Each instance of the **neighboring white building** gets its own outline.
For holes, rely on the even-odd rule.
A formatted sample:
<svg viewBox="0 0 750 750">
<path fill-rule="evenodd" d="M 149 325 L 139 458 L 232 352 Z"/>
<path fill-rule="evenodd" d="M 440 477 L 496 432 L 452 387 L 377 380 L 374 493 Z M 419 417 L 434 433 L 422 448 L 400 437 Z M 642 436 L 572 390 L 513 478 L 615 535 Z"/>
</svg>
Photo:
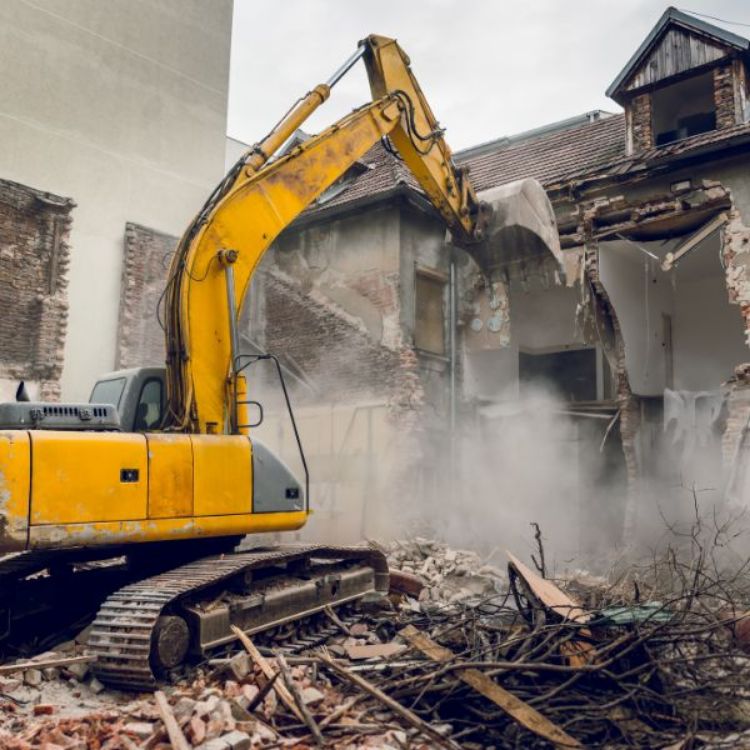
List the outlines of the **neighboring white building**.
<svg viewBox="0 0 750 750">
<path fill-rule="evenodd" d="M 127 221 L 178 236 L 223 173 L 224 161 L 232 14 L 232 0 L 33 0 L 3 0 L 0 9 L 0 178 L 73 199 L 68 299 L 69 313 L 61 391 L 65 400 L 86 399 L 96 375 L 114 368 L 125 228 Z"/>
</svg>

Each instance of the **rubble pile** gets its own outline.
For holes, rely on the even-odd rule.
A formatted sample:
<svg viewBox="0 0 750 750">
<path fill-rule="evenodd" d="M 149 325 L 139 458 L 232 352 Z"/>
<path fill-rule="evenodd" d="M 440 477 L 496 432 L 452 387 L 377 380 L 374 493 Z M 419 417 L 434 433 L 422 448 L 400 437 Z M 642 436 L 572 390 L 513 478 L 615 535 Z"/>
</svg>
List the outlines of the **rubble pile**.
<svg viewBox="0 0 750 750">
<path fill-rule="evenodd" d="M 448 603 L 480 599 L 499 593 L 507 586 L 507 577 L 501 569 L 489 564 L 474 551 L 453 549 L 444 543 L 435 540 L 418 537 L 411 540 L 396 540 L 385 550 L 391 569 L 418 576 L 424 586 L 419 596 L 420 601 Z"/>
<path fill-rule="evenodd" d="M 442 748 L 655 748 L 687 750 L 750 746 L 750 618 L 744 570 L 729 577 L 701 554 L 682 560 L 675 552 L 616 582 L 582 574 L 559 584 L 510 555 L 506 574 L 472 552 L 455 550 L 430 539 L 395 542 L 389 549 L 393 585 L 388 599 L 318 616 L 326 622 L 326 641 L 304 649 L 282 638 L 251 638 L 237 630 L 234 648 L 190 669 L 152 693 L 133 695 L 106 691 L 88 672 L 87 656 L 76 653 L 45 653 L 32 662 L 0 666 L 0 747 L 10 750 L 245 750 L 259 748 L 376 748 L 383 750 Z"/>
</svg>

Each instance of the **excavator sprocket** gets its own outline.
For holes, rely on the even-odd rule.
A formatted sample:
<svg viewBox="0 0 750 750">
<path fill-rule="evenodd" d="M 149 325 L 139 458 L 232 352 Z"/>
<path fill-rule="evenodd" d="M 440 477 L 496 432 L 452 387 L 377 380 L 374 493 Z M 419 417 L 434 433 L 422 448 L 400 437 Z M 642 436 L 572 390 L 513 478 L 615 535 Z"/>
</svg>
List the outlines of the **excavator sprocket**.
<svg viewBox="0 0 750 750">
<path fill-rule="evenodd" d="M 88 637 L 88 649 L 97 659 L 92 670 L 103 683 L 121 689 L 150 689 L 188 656 L 201 656 L 236 639 L 229 626 L 236 625 L 251 635 L 311 615 L 327 607 L 349 602 L 369 594 L 385 594 L 388 589 L 388 566 L 384 555 L 375 549 L 358 547 L 285 546 L 206 557 L 123 587 L 109 596 L 100 607 Z"/>
</svg>

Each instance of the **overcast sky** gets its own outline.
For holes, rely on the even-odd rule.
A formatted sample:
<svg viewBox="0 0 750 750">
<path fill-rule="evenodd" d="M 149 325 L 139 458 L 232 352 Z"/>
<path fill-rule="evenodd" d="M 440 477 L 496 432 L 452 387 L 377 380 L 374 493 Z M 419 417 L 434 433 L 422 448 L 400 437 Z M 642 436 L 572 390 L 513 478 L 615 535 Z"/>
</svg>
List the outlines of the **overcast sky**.
<svg viewBox="0 0 750 750">
<path fill-rule="evenodd" d="M 250 144 L 266 133 L 296 98 L 324 80 L 355 50 L 357 41 L 371 33 L 395 37 L 410 57 L 413 69 L 454 150 L 539 126 L 595 109 L 618 111 L 618 106 L 603 94 L 668 5 L 658 0 L 401 0 L 278 0 L 269 3 L 256 0 L 235 0 L 229 101 L 228 134 Z M 316 132 L 370 98 L 366 76 L 361 62 L 335 88 L 331 98 L 310 120 L 304 130 Z M 743 36 L 750 36 L 750 2 L 746 0 L 690 0 L 677 7 L 747 24 L 743 27 L 711 21 Z"/>
</svg>

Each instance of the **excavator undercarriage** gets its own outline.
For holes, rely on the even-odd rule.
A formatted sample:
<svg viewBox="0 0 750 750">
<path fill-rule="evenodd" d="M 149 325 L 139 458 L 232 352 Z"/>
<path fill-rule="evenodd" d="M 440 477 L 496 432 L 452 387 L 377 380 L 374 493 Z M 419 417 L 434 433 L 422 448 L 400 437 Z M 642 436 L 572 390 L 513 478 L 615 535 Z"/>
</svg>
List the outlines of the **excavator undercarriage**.
<svg viewBox="0 0 750 750">
<path fill-rule="evenodd" d="M 0 613 L 2 624 L 1 640 L 17 644 L 19 638 L 59 636 L 61 625 L 87 625 L 98 607 L 87 637 L 88 650 L 95 659 L 91 669 L 104 684 L 123 689 L 148 689 L 186 663 L 199 661 L 235 640 L 232 625 L 250 634 L 265 632 L 294 621 L 306 619 L 323 610 L 367 598 L 379 598 L 388 591 L 388 567 L 384 555 L 377 550 L 359 547 L 301 546 L 295 545 L 219 552 L 220 548 L 238 542 L 234 539 L 176 549 L 174 544 L 149 546 L 134 556 L 132 547 L 103 550 L 68 550 L 62 553 L 42 551 L 8 555 L 0 559 Z M 100 557 L 127 552 L 130 558 Z M 205 556 L 213 548 L 218 554 Z"/>
</svg>

